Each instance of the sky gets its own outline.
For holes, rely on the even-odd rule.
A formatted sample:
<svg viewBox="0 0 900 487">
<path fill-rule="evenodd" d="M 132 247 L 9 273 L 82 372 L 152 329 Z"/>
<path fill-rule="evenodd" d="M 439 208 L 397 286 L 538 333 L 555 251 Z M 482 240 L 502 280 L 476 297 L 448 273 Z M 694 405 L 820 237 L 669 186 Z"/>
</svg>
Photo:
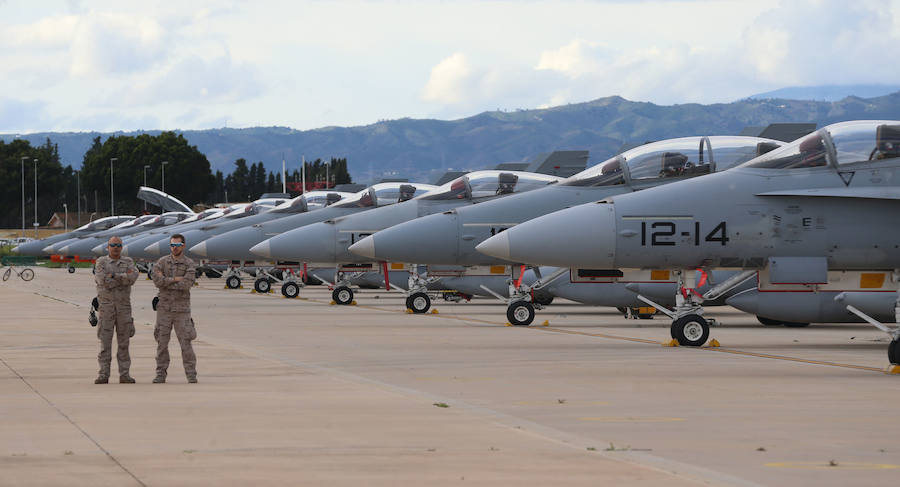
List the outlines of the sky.
<svg viewBox="0 0 900 487">
<path fill-rule="evenodd" d="M 900 39 L 900 0 L 610 1 L 269 1 L 239 2 L 195 0 L 177 2 L 0 0 L 0 132 L 174 130 L 282 125 L 303 130 L 327 126 L 353 126 L 406 117 L 456 119 L 486 111 L 551 107 L 614 95 L 661 104 L 728 102 L 785 86 L 900 83 L 900 65 L 893 54 Z"/>
</svg>

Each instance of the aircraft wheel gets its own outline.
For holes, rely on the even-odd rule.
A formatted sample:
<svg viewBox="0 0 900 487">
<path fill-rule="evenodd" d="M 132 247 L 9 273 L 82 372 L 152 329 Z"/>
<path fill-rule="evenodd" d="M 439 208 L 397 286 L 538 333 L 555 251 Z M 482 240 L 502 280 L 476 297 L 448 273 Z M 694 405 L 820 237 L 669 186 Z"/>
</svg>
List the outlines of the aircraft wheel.
<svg viewBox="0 0 900 487">
<path fill-rule="evenodd" d="M 786 322 L 785 322 L 781 323 L 786 327 L 795 328 L 809 327 L 809 323 Z"/>
<path fill-rule="evenodd" d="M 420 292 L 415 292 L 406 298 L 406 307 L 417 314 L 425 313 L 430 309 L 431 303 L 430 297 L 426 293 Z"/>
<path fill-rule="evenodd" d="M 758 321 L 763 325 L 768 327 L 775 326 L 781 326 L 784 324 L 780 321 L 760 316 L 757 316 Z"/>
<path fill-rule="evenodd" d="M 75 267 L 73 266 L 68 266 L 67 271 L 69 274 L 75 273 Z"/>
<path fill-rule="evenodd" d="M 237 276 L 231 275 L 233 276 L 229 276 L 226 280 L 226 286 L 230 289 L 236 289 L 240 287 L 241 285 L 241 279 Z"/>
<path fill-rule="evenodd" d="M 268 293 L 271 288 L 271 284 L 267 277 L 262 277 L 255 280 L 254 285 L 254 289 L 259 293 Z"/>
<path fill-rule="evenodd" d="M 299 285 L 294 282 L 287 282 L 282 285 L 281 291 L 284 296 L 291 299 L 295 298 L 299 295 L 300 289 Z"/>
<path fill-rule="evenodd" d="M 332 297 L 336 304 L 343 305 L 349 305 L 353 300 L 354 294 L 352 290 L 348 287 L 344 286 L 340 286 L 335 289 L 332 294 Z"/>
<path fill-rule="evenodd" d="M 517 301 L 508 306 L 507 317 L 510 323 L 511 324 L 517 326 L 527 326 L 531 324 L 535 317 L 535 311 L 533 306 L 531 303 L 524 301 Z"/>
<path fill-rule="evenodd" d="M 892 365 L 900 365 L 900 340 L 892 340 L 889 345 L 888 350 L 888 356 L 889 360 Z"/>
<path fill-rule="evenodd" d="M 672 335 L 682 346 L 690 346 L 699 347 L 706 343 L 709 337 L 709 327 L 708 323 L 702 316 L 695 314 L 689 314 L 677 319 L 673 322 L 671 327 Z"/>
</svg>

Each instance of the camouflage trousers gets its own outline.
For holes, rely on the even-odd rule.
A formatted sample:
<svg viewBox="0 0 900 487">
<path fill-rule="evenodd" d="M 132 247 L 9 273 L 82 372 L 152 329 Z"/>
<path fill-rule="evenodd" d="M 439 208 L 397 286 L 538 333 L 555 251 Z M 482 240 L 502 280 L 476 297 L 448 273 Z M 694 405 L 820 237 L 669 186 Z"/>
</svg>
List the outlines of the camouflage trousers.
<svg viewBox="0 0 900 487">
<path fill-rule="evenodd" d="M 113 333 L 115 333 L 117 340 L 117 351 L 116 355 L 120 377 L 128 375 L 131 363 L 129 349 L 130 338 L 134 333 L 134 325 L 130 313 L 120 312 L 107 316 L 102 312 L 98 323 L 97 332 L 101 347 L 98 356 L 98 361 L 100 369 L 98 375 L 106 378 L 110 376 Z"/>
<path fill-rule="evenodd" d="M 196 357 L 191 342 L 196 336 L 196 331 L 189 313 L 158 310 L 156 323 L 154 331 L 154 336 L 157 342 L 157 350 L 156 359 L 157 365 L 156 372 L 157 376 L 166 377 L 170 359 L 168 346 L 173 328 L 180 346 L 185 373 L 188 378 L 196 377 Z"/>
</svg>

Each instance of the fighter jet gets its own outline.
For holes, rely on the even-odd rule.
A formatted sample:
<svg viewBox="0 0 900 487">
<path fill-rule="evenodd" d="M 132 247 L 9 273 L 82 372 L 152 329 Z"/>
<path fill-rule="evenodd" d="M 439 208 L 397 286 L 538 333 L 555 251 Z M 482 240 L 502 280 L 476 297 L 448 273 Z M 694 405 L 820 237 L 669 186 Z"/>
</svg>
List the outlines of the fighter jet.
<svg viewBox="0 0 900 487">
<path fill-rule="evenodd" d="M 897 291 L 897 282 L 884 286 L 900 265 L 900 229 L 886 223 L 894 220 L 900 204 L 900 121 L 855 121 L 831 125 L 731 170 L 635 193 L 625 194 L 559 211 L 528 221 L 481 243 L 476 250 L 499 258 L 536 264 L 599 269 L 674 268 L 680 285 L 670 334 L 682 345 L 701 346 L 709 336 L 709 323 L 703 316 L 702 301 L 759 274 L 759 291 L 815 292 L 819 287 L 838 287 L 844 300 L 852 300 L 854 292 L 885 287 Z M 703 294 L 695 292 L 691 269 L 731 268 L 744 271 Z M 852 303 L 844 307 L 890 335 L 889 357 L 891 364 L 900 364 L 900 327 L 887 327 Z M 864 298 L 855 304 L 865 307 Z"/>
<path fill-rule="evenodd" d="M 45 253 L 43 249 L 68 240 L 86 236 L 109 229 L 121 223 L 132 220 L 136 217 L 132 216 L 120 215 L 101 218 L 86 224 L 70 232 L 56 235 L 43 239 L 22 244 L 12 249 L 13 252 L 22 255 L 38 256 L 49 255 L 49 251 Z"/>
<path fill-rule="evenodd" d="M 378 207 L 394 204 L 426 193 L 436 188 L 432 185 L 416 183 L 388 182 L 375 184 L 324 208 L 316 210 L 290 214 L 270 221 L 259 223 L 229 231 L 214 237 L 190 249 L 192 253 L 208 258 L 241 261 L 250 261 L 259 260 L 260 256 L 249 251 L 251 247 L 267 239 L 284 232 L 332 218 L 336 218 Z M 292 277 L 283 281 L 282 292 L 285 296 L 293 298 L 299 294 L 301 283 Z M 232 268 L 226 278 L 226 284 L 232 288 L 239 287 L 241 282 L 239 270 Z M 264 276 L 257 279 L 254 286 L 258 292 L 268 292 L 268 287 L 273 281 L 272 276 Z"/>
<path fill-rule="evenodd" d="M 93 257 L 96 248 L 102 250 L 101 256 L 106 250 L 107 242 L 111 236 L 123 237 L 133 235 L 153 229 L 175 224 L 195 214 L 178 211 L 176 212 L 168 212 L 161 215 L 144 215 L 106 230 L 69 244 L 59 249 L 59 253 L 63 255 L 75 255 L 85 257 Z"/>
<path fill-rule="evenodd" d="M 730 136 L 698 136 L 673 139 L 643 145 L 627 151 L 553 185 L 475 205 L 462 207 L 420 218 L 388 228 L 359 241 L 350 248 L 350 252 L 375 260 L 473 266 L 503 266 L 516 262 L 508 259 L 499 259 L 475 251 L 475 246 L 488 238 L 524 221 L 561 209 L 618 194 L 627 193 L 734 167 L 782 144 L 778 141 L 752 137 Z M 564 268 L 524 286 L 513 286 L 504 293 L 489 292 L 509 305 L 507 316 L 513 325 L 529 325 L 534 319 L 533 292 L 568 271 Z M 498 280 L 477 268 L 471 273 L 474 283 L 467 289 L 475 291 Z M 520 283 L 518 266 L 506 268 L 509 283 Z M 465 287 L 457 276 L 453 281 L 454 288 Z M 628 279 L 620 278 L 615 281 L 623 286 Z M 615 291 L 620 295 L 627 295 L 625 288 Z"/>
<path fill-rule="evenodd" d="M 360 257 L 349 252 L 348 248 L 358 240 L 385 228 L 426 215 L 448 211 L 455 208 L 499 197 L 533 190 L 560 181 L 559 177 L 533 173 L 513 171 L 486 170 L 473 172 L 455 179 L 424 195 L 390 207 L 380 208 L 355 215 L 332 219 L 287 232 L 263 242 L 250 249 L 253 253 L 269 258 L 320 263 L 351 264 L 371 264 L 373 259 Z M 337 275 L 333 297 L 338 304 L 347 304 L 352 301 L 353 293 L 341 277 Z M 420 274 L 414 269 L 410 274 L 414 280 Z"/>
</svg>

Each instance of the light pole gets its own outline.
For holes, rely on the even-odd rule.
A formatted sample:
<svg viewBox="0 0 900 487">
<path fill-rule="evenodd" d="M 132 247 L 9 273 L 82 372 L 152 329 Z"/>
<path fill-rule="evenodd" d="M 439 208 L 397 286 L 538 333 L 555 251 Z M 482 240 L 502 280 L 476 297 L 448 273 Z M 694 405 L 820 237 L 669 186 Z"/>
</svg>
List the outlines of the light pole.
<svg viewBox="0 0 900 487">
<path fill-rule="evenodd" d="M 35 238 L 39 237 L 38 236 L 38 228 L 39 224 L 37 218 L 38 209 L 37 206 L 38 202 L 37 195 L 37 168 L 38 158 L 33 159 L 34 165 L 34 219 L 33 224 L 35 232 Z"/>
<path fill-rule="evenodd" d="M 114 191 L 113 168 L 113 162 L 118 160 L 116 158 L 110 158 L 110 176 L 111 198 L 111 207 L 110 216 L 115 216 L 114 203 Z"/>
<path fill-rule="evenodd" d="M 80 217 L 81 215 L 81 210 L 80 187 L 80 171 L 75 171 L 76 177 L 76 186 L 77 204 L 78 216 L 77 214 L 78 227 L 82 226 L 81 225 Z"/>
<path fill-rule="evenodd" d="M 65 228 L 64 232 L 68 233 L 68 224 L 67 226 L 68 220 L 68 216 L 67 203 L 63 203 L 64 208 L 65 212 Z"/>
<path fill-rule="evenodd" d="M 164 194 L 165 192 L 165 167 L 168 163 L 168 161 L 163 161 L 161 162 L 162 170 L 162 179 L 161 190 Z"/>
<path fill-rule="evenodd" d="M 24 178 L 24 161 L 29 157 L 25 156 L 21 156 L 21 182 L 22 204 L 22 237 L 25 237 L 25 211 Z"/>
<path fill-rule="evenodd" d="M 148 165 L 144 165 L 144 185 L 146 188 L 147 184 L 147 169 L 151 167 Z M 145 199 L 144 204 L 144 211 L 146 214 L 147 207 L 147 203 Z"/>
</svg>

